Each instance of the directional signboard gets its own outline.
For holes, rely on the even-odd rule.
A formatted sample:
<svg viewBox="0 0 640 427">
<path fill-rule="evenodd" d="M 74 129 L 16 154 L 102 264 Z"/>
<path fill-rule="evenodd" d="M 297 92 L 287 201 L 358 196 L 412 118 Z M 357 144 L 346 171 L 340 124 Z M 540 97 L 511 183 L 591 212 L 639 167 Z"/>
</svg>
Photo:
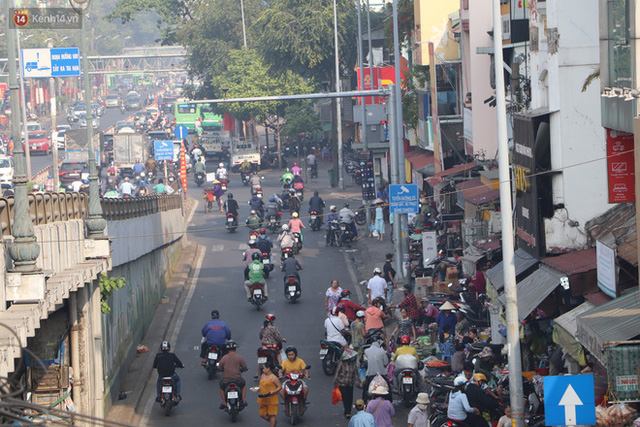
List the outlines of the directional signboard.
<svg viewBox="0 0 640 427">
<path fill-rule="evenodd" d="M 545 376 L 543 382 L 545 401 L 545 422 L 547 426 L 561 426 L 596 425 L 594 379 L 592 374 L 587 375 Z"/>
<path fill-rule="evenodd" d="M 25 78 L 40 78 L 59 77 L 80 76 L 80 56 L 78 48 L 36 48 L 34 49 L 22 49 L 22 56 L 23 74 Z"/>
<path fill-rule="evenodd" d="M 172 161 L 174 157 L 173 148 L 173 141 L 169 140 L 169 141 L 158 140 L 154 142 L 154 152 L 156 161 L 160 161 L 167 160 Z"/>
<path fill-rule="evenodd" d="M 400 184 L 402 185 L 393 184 L 389 186 L 389 191 L 390 213 L 393 214 L 399 214 L 416 213 L 419 211 L 418 188 L 417 184 Z"/>
<path fill-rule="evenodd" d="M 180 125 L 175 127 L 174 133 L 175 137 L 182 140 L 187 138 L 188 134 L 188 128 L 184 125 Z"/>
</svg>

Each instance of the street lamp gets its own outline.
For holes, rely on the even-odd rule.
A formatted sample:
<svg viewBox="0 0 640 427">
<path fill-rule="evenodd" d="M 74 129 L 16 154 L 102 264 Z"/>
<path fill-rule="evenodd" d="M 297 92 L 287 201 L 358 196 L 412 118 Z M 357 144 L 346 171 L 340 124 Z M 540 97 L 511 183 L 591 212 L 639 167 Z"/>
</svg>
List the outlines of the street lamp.
<svg viewBox="0 0 640 427">
<path fill-rule="evenodd" d="M 342 191 L 344 189 L 343 166 L 342 137 L 341 103 L 341 98 L 336 99 L 336 117 L 338 156 L 338 165 L 339 187 Z M 340 92 L 339 54 L 338 43 L 337 16 L 337 0 L 333 0 L 334 18 L 334 40 L 335 62 L 335 80 L 336 78 L 335 87 L 336 93 Z"/>
</svg>

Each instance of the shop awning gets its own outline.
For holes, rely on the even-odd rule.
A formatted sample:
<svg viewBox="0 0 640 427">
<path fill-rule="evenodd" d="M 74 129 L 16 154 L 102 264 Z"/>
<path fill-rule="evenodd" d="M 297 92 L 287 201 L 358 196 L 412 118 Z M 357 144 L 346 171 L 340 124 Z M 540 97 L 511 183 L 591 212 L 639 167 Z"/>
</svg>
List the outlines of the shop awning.
<svg viewBox="0 0 640 427">
<path fill-rule="evenodd" d="M 604 365 L 606 363 L 603 351 L 605 343 L 631 340 L 640 334 L 640 293 L 638 289 L 590 310 L 576 317 L 577 328 L 576 335 L 579 342 L 587 349 Z"/>
<path fill-rule="evenodd" d="M 516 273 L 516 277 L 528 269 L 538 263 L 538 260 L 519 247 L 515 252 L 514 260 Z M 500 291 L 504 288 L 503 267 L 503 262 L 500 262 L 494 267 L 486 271 L 486 275 L 496 290 Z"/>
<path fill-rule="evenodd" d="M 435 175 L 425 178 L 429 185 L 434 186 L 442 182 L 444 177 L 456 175 L 467 171 L 473 169 L 476 165 L 472 162 L 469 163 L 455 166 L 437 173 Z"/>
<path fill-rule="evenodd" d="M 462 192 L 462 196 L 465 201 L 476 206 L 480 206 L 494 201 L 499 199 L 499 190 L 490 188 L 483 183 L 481 178 L 477 177 L 458 184 L 455 186 Z"/>
<path fill-rule="evenodd" d="M 434 157 L 432 153 L 424 152 L 418 152 L 414 151 L 405 155 L 405 159 L 411 164 L 412 168 L 422 174 L 428 173 L 429 166 L 433 165 L 434 161 Z"/>
<path fill-rule="evenodd" d="M 553 336 L 553 341 L 560 346 L 573 358 L 582 366 L 586 365 L 586 361 L 584 355 L 584 348 L 576 339 L 577 326 L 576 321 L 577 316 L 595 307 L 591 302 L 587 301 L 568 312 L 554 319 Z"/>
<path fill-rule="evenodd" d="M 553 292 L 560 283 L 561 278 L 567 275 L 546 265 L 541 265 L 539 269 L 535 271 L 517 284 L 518 315 L 521 320 L 525 318 L 552 292 Z M 503 294 L 498 298 L 504 306 L 506 304 L 506 295 Z"/>
<path fill-rule="evenodd" d="M 588 272 L 597 268 L 596 253 L 596 249 L 594 248 L 571 252 L 557 256 L 544 258 L 541 262 L 565 273 L 565 275 L 570 276 L 576 274 Z"/>
</svg>

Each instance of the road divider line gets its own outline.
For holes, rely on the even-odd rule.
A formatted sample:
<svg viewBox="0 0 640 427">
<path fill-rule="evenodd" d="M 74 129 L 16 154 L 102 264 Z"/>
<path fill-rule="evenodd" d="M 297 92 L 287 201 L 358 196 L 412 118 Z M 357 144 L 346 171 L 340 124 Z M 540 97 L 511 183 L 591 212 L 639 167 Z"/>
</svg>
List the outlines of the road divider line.
<svg viewBox="0 0 640 427">
<path fill-rule="evenodd" d="M 212 245 L 211 248 L 211 252 L 220 252 L 224 251 L 224 245 Z"/>
</svg>

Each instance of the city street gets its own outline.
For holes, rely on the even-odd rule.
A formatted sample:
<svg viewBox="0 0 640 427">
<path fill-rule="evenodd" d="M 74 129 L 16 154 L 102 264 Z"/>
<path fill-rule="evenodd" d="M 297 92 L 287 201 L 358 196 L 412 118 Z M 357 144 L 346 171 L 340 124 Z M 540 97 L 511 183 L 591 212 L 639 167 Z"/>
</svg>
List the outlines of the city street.
<svg viewBox="0 0 640 427">
<path fill-rule="evenodd" d="M 318 355 L 320 340 L 324 338 L 324 295 L 331 279 L 338 279 L 343 287 L 357 295 L 355 283 L 345 262 L 344 252 L 334 247 L 325 248 L 324 231 L 304 231 L 304 246 L 298 258 L 304 269 L 301 274 L 303 292 L 301 300 L 294 304 L 287 302 L 282 295 L 283 272 L 275 271 L 268 280 L 270 299 L 260 312 L 246 301 L 242 281 L 243 268 L 242 253 L 246 247 L 248 229 L 242 226 L 236 234 L 224 230 L 223 215 L 218 213 L 205 215 L 201 201 L 188 228 L 190 239 L 207 248 L 193 293 L 180 329 L 172 334 L 178 337 L 172 345 L 175 352 L 185 365 L 185 369 L 178 371 L 182 381 L 182 401 L 168 419 L 158 404 L 154 402 L 156 374 L 149 379 L 143 400 L 146 404 L 144 415 L 148 425 L 159 426 L 219 424 L 230 422 L 229 414 L 219 409 L 220 397 L 218 390 L 220 374 L 209 382 L 205 370 L 200 366 L 199 351 L 202 326 L 208 321 L 212 309 L 219 309 L 222 319 L 230 325 L 233 338 L 239 345 L 238 353 L 245 357 L 250 369 L 244 376 L 248 386 L 259 385 L 254 378 L 257 360 L 256 352 L 260 344 L 258 333 L 266 314 L 271 312 L 277 316 L 276 325 L 287 340 L 286 344 L 297 346 L 301 359 L 312 366 L 309 383 L 311 404 L 300 425 L 346 425 L 341 405 L 331 405 L 331 391 L 333 387 L 333 378 L 324 375 Z M 253 426 L 267 423 L 258 417 L 257 394 L 248 390 L 247 399 L 249 406 L 239 414 L 239 425 Z M 230 189 L 241 205 L 240 224 L 244 223 L 249 211 L 247 204 L 250 190 L 239 182 L 239 174 L 233 174 Z M 278 189 L 278 172 L 268 172 L 264 181 L 264 193 L 266 197 Z M 189 195 L 196 199 L 201 199 L 202 190 L 195 186 L 190 175 Z M 307 189 L 300 216 L 306 217 L 306 207 L 313 192 Z M 327 203 L 338 203 L 337 195 L 321 194 Z M 280 422 L 287 423 L 282 405 L 278 417 Z M 311 189 L 319 183 L 311 183 Z M 355 389 L 356 397 L 361 390 Z M 277 247 L 274 253 L 279 254 Z"/>
</svg>

